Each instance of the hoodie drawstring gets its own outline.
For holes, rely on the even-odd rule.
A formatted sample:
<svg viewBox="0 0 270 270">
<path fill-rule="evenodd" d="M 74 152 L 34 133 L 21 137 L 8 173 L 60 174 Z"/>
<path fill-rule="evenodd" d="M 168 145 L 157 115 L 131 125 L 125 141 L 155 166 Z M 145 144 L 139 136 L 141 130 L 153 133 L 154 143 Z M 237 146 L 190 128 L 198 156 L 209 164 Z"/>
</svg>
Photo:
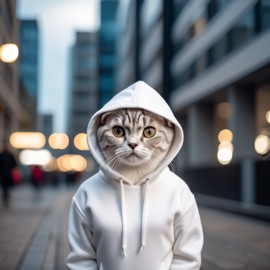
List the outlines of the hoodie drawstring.
<svg viewBox="0 0 270 270">
<path fill-rule="evenodd" d="M 146 240 L 147 226 L 146 227 L 147 222 L 148 204 L 148 199 L 147 195 L 149 179 L 147 179 L 145 185 L 144 193 L 144 197 L 142 213 L 141 233 L 141 245 L 139 253 L 141 252 L 146 244 Z"/>
<path fill-rule="evenodd" d="M 125 197 L 124 190 L 124 186 L 123 181 L 120 177 L 121 193 L 121 206 L 122 224 L 122 256 L 126 257 L 127 237 L 127 227 L 126 212 Z"/>
<path fill-rule="evenodd" d="M 126 210 L 125 195 L 124 186 L 122 178 L 120 178 L 121 196 L 121 207 L 122 227 L 122 256 L 125 257 L 127 256 L 126 252 L 127 246 L 127 225 Z M 145 183 L 144 194 L 143 207 L 142 211 L 141 230 L 141 246 L 139 252 L 140 253 L 143 249 L 146 244 L 147 224 L 148 204 L 148 198 L 147 193 L 148 195 L 148 189 L 149 179 L 147 179 Z"/>
</svg>

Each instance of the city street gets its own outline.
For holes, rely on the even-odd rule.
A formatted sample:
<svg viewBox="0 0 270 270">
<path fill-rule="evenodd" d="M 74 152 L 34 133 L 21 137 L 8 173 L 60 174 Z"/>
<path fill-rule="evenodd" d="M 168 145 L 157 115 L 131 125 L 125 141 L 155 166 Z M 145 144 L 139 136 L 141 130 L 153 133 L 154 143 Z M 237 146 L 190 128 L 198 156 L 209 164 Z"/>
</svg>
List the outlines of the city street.
<svg viewBox="0 0 270 270">
<path fill-rule="evenodd" d="M 56 188 L 50 187 L 43 188 L 40 194 L 26 185 L 22 185 L 13 190 L 12 195 L 12 201 L 9 209 L 0 208 L 0 270 L 14 270 L 46 269 L 65 270 L 65 259 L 68 252 L 68 245 L 66 237 L 68 210 L 72 195 L 74 194 L 75 188 L 60 187 Z M 265 222 L 203 207 L 200 207 L 202 221 L 205 237 L 205 242 L 203 251 L 202 266 L 202 270 L 214 270 L 223 269 L 232 270 L 236 269 L 265 270 L 270 269 L 270 224 Z"/>
<path fill-rule="evenodd" d="M 188 220 L 183 209 L 180 226 L 173 224 L 179 216 L 172 211 L 175 200 L 182 207 L 190 202 L 188 193 L 177 199 L 160 185 L 147 189 L 151 177 L 172 177 L 161 170 L 169 162 L 172 170 L 186 181 L 198 204 L 204 233 L 201 270 L 270 270 L 270 48 L 270 0 L 242 0 L 237 1 L 213 0 L 197 1 L 177 0 L 171 1 L 91 0 L 0 0 L 0 270 L 66 270 L 66 259 L 69 252 L 68 229 L 83 249 L 82 240 L 70 231 L 76 226 L 76 220 L 68 227 L 68 218 L 71 201 L 81 181 L 94 173 L 100 168 L 120 181 L 119 189 L 108 188 L 108 195 L 96 185 L 87 199 L 97 206 L 84 216 L 80 209 L 85 200 L 84 195 L 74 202 L 75 214 L 87 223 L 87 217 L 91 218 L 93 234 L 84 225 L 82 231 L 103 245 L 91 247 L 99 254 L 106 255 L 104 260 L 98 256 L 98 269 L 119 270 L 119 264 L 107 265 L 108 250 L 119 250 L 126 258 L 122 260 L 125 270 L 140 268 L 136 258 L 128 254 L 126 242 L 134 244 L 146 249 L 143 254 L 136 254 L 147 270 L 160 270 L 165 265 L 175 265 L 168 259 L 171 247 L 166 248 L 162 265 L 153 254 L 148 256 L 150 238 L 158 236 L 157 252 L 166 246 L 166 237 L 176 236 L 181 229 L 181 243 L 186 243 L 184 235 L 196 246 L 196 233 L 186 235 L 184 222 Z M 138 186 L 139 198 L 123 188 L 124 179 L 138 185 L 145 181 L 145 187 Z M 172 229 L 161 235 L 158 230 L 165 224 Z M 199 220 L 188 222 L 189 230 Z M 14 185 L 9 199 L 8 188 Z M 159 217 L 152 227 L 153 218 Z M 159 187 L 162 196 L 157 196 Z M 168 204 L 164 199 L 167 194 Z"/>
<path fill-rule="evenodd" d="M 39 193 L 27 185 L 23 185 L 13 190 L 11 203 L 9 209 L 0 208 L 0 270 L 10 270 L 15 269 L 19 270 L 42 269 L 65 269 L 65 259 L 68 252 L 68 245 L 66 236 L 67 226 L 67 220 L 70 201 L 75 189 L 63 187 L 47 187 L 42 189 Z"/>
<path fill-rule="evenodd" d="M 202 270 L 214 270 L 221 269 L 232 270 L 236 269 L 255 270 L 270 270 L 270 224 L 268 223 L 237 215 L 201 207 L 200 210 L 202 222 L 204 230 L 205 242 L 203 252 Z"/>
</svg>

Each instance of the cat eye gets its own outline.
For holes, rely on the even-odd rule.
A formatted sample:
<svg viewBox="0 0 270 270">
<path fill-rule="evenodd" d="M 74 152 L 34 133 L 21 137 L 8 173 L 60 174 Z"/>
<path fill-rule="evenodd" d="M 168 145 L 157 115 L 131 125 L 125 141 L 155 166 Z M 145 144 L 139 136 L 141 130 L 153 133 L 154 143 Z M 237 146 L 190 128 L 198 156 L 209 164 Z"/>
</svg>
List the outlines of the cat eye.
<svg viewBox="0 0 270 270">
<path fill-rule="evenodd" d="M 119 137 L 119 138 L 124 136 L 125 132 L 123 128 L 120 126 L 115 126 L 114 128 L 113 126 L 112 132 L 115 137 Z"/>
<path fill-rule="evenodd" d="M 155 135 L 156 131 L 157 130 L 153 127 L 146 127 L 143 132 L 143 135 L 147 138 L 151 138 Z"/>
</svg>

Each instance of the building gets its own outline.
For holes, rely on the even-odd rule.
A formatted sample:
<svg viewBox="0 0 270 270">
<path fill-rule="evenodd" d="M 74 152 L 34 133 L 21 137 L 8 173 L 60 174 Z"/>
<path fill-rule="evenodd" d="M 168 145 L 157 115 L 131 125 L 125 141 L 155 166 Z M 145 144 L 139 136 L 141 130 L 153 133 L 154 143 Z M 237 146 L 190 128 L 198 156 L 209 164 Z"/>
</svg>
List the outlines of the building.
<svg viewBox="0 0 270 270">
<path fill-rule="evenodd" d="M 72 48 L 71 59 L 71 91 L 69 100 L 70 100 L 68 123 L 68 133 L 70 140 L 71 150 L 70 148 L 71 153 L 77 153 L 78 151 L 73 144 L 74 137 L 79 133 L 86 133 L 88 123 L 92 115 L 98 110 L 98 64 L 97 42 L 98 38 L 97 33 L 83 32 L 77 32 L 75 44 Z M 85 151 L 85 156 L 89 156 L 89 151 Z"/>
<path fill-rule="evenodd" d="M 27 124 L 29 121 L 29 116 L 21 104 L 19 97 L 18 65 L 17 61 L 11 63 L 7 63 L 0 60 L 0 148 L 3 144 L 3 141 L 8 139 L 10 135 L 13 131 L 17 131 L 21 126 Z M 19 44 L 18 40 L 19 28 L 18 22 L 16 16 L 16 0 L 5 0 L 0 2 L 0 45 L 2 49 L 2 45 L 6 44 L 11 43 Z"/>
<path fill-rule="evenodd" d="M 269 124 L 270 106 L 270 51 L 269 47 L 270 37 L 270 2 L 265 0 L 234 1 L 230 0 L 203 0 L 189 1 L 185 0 L 159 1 L 119 1 L 118 20 L 119 26 L 118 43 L 117 89 L 121 90 L 138 79 L 143 79 L 160 92 L 169 103 L 183 126 L 185 134 L 184 146 L 174 163 L 177 173 L 185 178 L 194 192 L 213 198 L 221 198 L 255 204 L 270 205 L 270 198 L 267 192 L 270 188 L 269 175 L 270 128 Z"/>
<path fill-rule="evenodd" d="M 118 4 L 118 0 L 102 0 L 100 4 L 101 5 L 100 9 L 101 13 L 101 21 L 99 33 L 99 103 L 100 107 L 106 103 L 111 99 L 115 92 L 115 83 L 116 50 L 116 32 L 117 28 L 116 23 L 116 13 Z"/>
<path fill-rule="evenodd" d="M 53 133 L 53 121 L 54 119 L 52 114 L 40 114 L 38 118 L 38 130 L 42 132 L 48 140 L 49 136 Z"/>
<path fill-rule="evenodd" d="M 173 10 L 172 1 L 160 0 L 138 0 L 134 1 L 119 1 L 118 22 L 119 29 L 118 36 L 118 56 L 117 89 L 120 90 L 138 80 L 144 81 L 160 92 L 167 101 L 168 99 L 171 87 L 170 71 L 171 49 L 171 34 L 172 12 Z"/>
<path fill-rule="evenodd" d="M 140 78 L 162 94 L 164 94 L 163 89 L 166 89 L 163 84 L 165 82 L 164 75 L 164 71 L 163 66 L 165 54 L 165 42 L 163 34 L 165 25 L 165 9 L 163 4 L 163 0 L 157 0 L 154 5 L 152 0 L 144 0 L 139 7 L 139 14 L 140 23 L 138 24 L 140 27 L 140 31 L 139 60 L 139 70 Z"/>
<path fill-rule="evenodd" d="M 139 35 L 139 8 L 140 0 L 119 0 L 117 14 L 117 51 L 116 49 L 117 57 L 116 84 L 117 92 L 125 88 L 139 79 L 139 46 L 140 42 Z"/>
<path fill-rule="evenodd" d="M 211 0 L 209 1 L 179 1 L 175 9 L 177 13 L 172 24 L 172 40 L 173 56 L 171 62 L 172 92 L 170 102 L 172 109 L 176 112 L 184 126 L 186 138 L 183 154 L 179 158 L 177 167 L 182 170 L 189 180 L 191 186 L 195 192 L 217 197 L 251 203 L 270 205 L 270 198 L 267 193 L 270 187 L 269 182 L 269 157 L 263 158 L 255 152 L 254 144 L 257 136 L 264 132 L 268 132 L 268 142 L 270 135 L 269 131 L 270 126 L 265 117 L 270 108 L 270 51 L 269 47 L 270 37 L 270 2 L 262 0 L 232 1 Z"/>
<path fill-rule="evenodd" d="M 19 69 L 20 81 L 21 93 L 20 98 L 22 101 L 24 107 L 28 112 L 31 117 L 31 120 L 28 126 L 24 128 L 34 132 L 37 128 L 37 118 L 38 112 L 37 108 L 38 94 L 38 85 L 39 63 L 39 33 L 37 20 L 20 20 L 20 45 L 21 51 L 19 61 Z"/>
</svg>

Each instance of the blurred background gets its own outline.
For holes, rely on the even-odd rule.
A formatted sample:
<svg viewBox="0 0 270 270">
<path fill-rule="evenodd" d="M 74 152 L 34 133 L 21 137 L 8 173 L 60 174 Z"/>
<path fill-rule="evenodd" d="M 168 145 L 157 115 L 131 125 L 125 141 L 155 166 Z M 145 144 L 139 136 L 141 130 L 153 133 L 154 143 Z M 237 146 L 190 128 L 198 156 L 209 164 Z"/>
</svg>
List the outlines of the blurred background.
<svg viewBox="0 0 270 270">
<path fill-rule="evenodd" d="M 174 163 L 176 171 L 184 176 L 195 193 L 239 201 L 270 206 L 270 158 L 269 154 L 270 144 L 270 1 L 264 0 L 232 1 L 228 0 L 194 1 L 177 0 L 173 1 L 129 0 L 109 1 L 80 0 L 35 1 L 27 0 L 13 1 L 1 0 L 1 9 L 0 115 L 0 145 L 9 140 L 21 166 L 26 167 L 38 163 L 44 171 L 76 172 L 93 173 L 96 167 L 85 141 L 86 128 L 91 115 L 119 91 L 138 80 L 143 80 L 156 89 L 168 102 L 184 128 L 185 134 L 185 145 Z M 9 58 L 15 53 L 15 60 L 5 60 L 5 51 Z M 11 43 L 14 47 L 4 50 L 4 46 Z M 73 164 L 75 168 L 69 168 L 69 164 Z"/>
<path fill-rule="evenodd" d="M 250 206 L 241 210 L 250 215 L 257 213 L 254 209 L 263 209 L 265 213 L 270 213 L 270 33 L 270 0 L 264 0 L 119 0 L 38 0 L 0 0 L 0 148 L 8 141 L 11 149 L 18 162 L 24 181 L 28 182 L 33 165 L 38 165 L 45 177 L 44 183 L 52 185 L 75 183 L 79 180 L 85 179 L 96 171 L 97 167 L 86 144 L 85 134 L 89 118 L 116 93 L 138 80 L 143 80 L 158 91 L 168 102 L 184 129 L 185 137 L 184 147 L 174 162 L 175 171 L 183 177 L 202 204 L 235 211 L 245 205 Z"/>
</svg>

